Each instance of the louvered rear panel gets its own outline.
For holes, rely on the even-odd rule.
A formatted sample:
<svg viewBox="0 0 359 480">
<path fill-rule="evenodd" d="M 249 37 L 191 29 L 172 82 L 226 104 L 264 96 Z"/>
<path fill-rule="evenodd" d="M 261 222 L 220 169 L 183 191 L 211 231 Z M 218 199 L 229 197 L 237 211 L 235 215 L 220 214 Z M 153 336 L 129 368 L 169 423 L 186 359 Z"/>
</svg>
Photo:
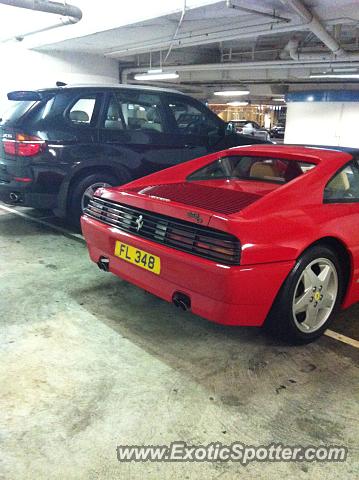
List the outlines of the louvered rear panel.
<svg viewBox="0 0 359 480">
<path fill-rule="evenodd" d="M 238 212 L 251 204 L 260 198 L 260 195 L 249 193 L 207 186 L 196 183 L 186 182 L 181 183 L 158 185 L 141 190 L 135 189 L 136 193 L 144 194 L 150 196 L 158 197 L 184 204 L 189 206 L 203 208 L 217 213 L 226 214 L 232 214 Z"/>
</svg>

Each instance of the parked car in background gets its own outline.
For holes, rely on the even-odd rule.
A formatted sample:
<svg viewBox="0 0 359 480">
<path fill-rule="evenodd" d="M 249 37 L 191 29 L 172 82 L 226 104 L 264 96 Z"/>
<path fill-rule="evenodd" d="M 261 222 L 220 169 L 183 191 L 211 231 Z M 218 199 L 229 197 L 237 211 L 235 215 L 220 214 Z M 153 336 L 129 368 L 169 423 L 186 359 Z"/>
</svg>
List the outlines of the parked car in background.
<svg viewBox="0 0 359 480">
<path fill-rule="evenodd" d="M 152 175 L 121 187 L 99 189 L 82 216 L 82 227 L 92 260 L 104 270 L 109 271 L 184 309 L 216 322 L 230 325 L 267 326 L 275 333 L 294 343 L 306 343 L 318 338 L 328 326 L 338 310 L 359 301 L 359 173 L 358 152 L 296 146 L 258 145 L 222 151 Z"/>
<path fill-rule="evenodd" d="M 279 138 L 283 139 L 285 134 L 285 125 L 281 124 L 280 124 L 273 126 L 270 130 L 270 136 L 273 138 Z"/>
<path fill-rule="evenodd" d="M 270 135 L 268 130 L 260 126 L 257 122 L 249 120 L 235 120 L 230 122 L 235 126 L 237 132 L 242 134 L 249 135 L 259 138 L 265 141 L 270 141 Z"/>
<path fill-rule="evenodd" d="M 154 172 L 224 148 L 253 143 L 261 143 L 260 139 L 238 134 L 229 129 L 227 124 L 200 102 L 177 91 L 138 86 L 92 86 L 65 86 L 34 91 L 13 92 L 7 95 L 12 104 L 0 123 L 0 198 L 8 203 L 54 210 L 56 215 L 70 218 L 76 223 L 98 187 L 119 185 Z"/>
</svg>

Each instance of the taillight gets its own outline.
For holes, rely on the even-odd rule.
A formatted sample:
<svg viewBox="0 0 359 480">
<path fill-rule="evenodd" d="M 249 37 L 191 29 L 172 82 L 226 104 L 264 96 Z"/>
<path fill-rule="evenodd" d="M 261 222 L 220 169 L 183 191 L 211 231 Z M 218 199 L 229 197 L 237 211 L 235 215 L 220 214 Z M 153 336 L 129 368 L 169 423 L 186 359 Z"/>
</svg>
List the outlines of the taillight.
<svg viewBox="0 0 359 480">
<path fill-rule="evenodd" d="M 5 153 L 11 155 L 16 155 L 16 144 L 15 140 L 9 140 L 3 139 L 3 145 Z"/>
<path fill-rule="evenodd" d="M 207 251 L 213 252 L 213 254 L 217 254 L 219 259 L 222 258 L 226 258 L 234 262 L 237 262 L 239 258 L 239 250 L 238 245 L 233 243 L 233 241 L 225 241 L 216 239 L 197 235 L 196 240 L 194 244 L 194 250 L 198 249 L 202 252 Z"/>
<path fill-rule="evenodd" d="M 35 136 L 26 135 L 26 134 L 17 133 L 15 139 L 3 138 L 2 140 L 4 148 L 5 153 L 9 155 L 17 155 L 23 157 L 34 156 L 44 151 L 46 147 L 45 141 L 39 137 Z"/>
</svg>

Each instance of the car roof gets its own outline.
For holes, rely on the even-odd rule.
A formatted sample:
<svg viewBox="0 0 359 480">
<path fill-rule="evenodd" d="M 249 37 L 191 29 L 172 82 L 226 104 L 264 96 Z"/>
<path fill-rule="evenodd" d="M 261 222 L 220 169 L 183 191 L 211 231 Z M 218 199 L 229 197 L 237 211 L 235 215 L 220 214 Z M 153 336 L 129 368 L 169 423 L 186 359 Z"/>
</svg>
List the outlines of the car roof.
<svg viewBox="0 0 359 480">
<path fill-rule="evenodd" d="M 274 155 L 284 159 L 299 161 L 301 160 L 317 164 L 334 160 L 345 163 L 351 160 L 355 156 L 359 155 L 359 150 L 357 149 L 341 147 L 328 147 L 305 145 L 296 145 L 286 144 L 282 145 L 274 144 L 262 144 L 258 145 L 248 145 L 230 148 L 227 151 L 230 155 L 248 153 L 264 155 L 267 154 L 272 156 Z"/>
<path fill-rule="evenodd" d="M 339 151 L 348 153 L 354 156 L 355 156 L 359 155 L 359 148 L 350 147 L 338 146 L 323 145 L 303 144 L 287 144 L 285 145 L 292 146 L 296 146 L 316 149 L 323 150 Z"/>
<path fill-rule="evenodd" d="M 175 89 L 163 88 L 145 85 L 121 84 L 70 84 L 51 88 L 46 88 L 37 90 L 37 91 L 54 93 L 63 90 L 70 90 L 74 89 L 89 90 L 103 89 L 105 90 L 122 89 L 126 89 L 146 91 L 163 92 L 174 93 L 182 95 L 186 95 L 185 94 Z"/>
</svg>

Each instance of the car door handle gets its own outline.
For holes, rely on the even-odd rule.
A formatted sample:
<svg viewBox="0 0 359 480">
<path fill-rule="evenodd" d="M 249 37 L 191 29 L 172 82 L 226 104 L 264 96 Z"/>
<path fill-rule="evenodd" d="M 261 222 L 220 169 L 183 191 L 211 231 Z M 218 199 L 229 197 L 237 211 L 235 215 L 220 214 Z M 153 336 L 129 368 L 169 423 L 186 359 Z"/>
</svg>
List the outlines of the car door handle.
<svg viewBox="0 0 359 480">
<path fill-rule="evenodd" d="M 196 145 L 192 145 L 186 144 L 185 143 L 184 148 L 188 149 L 192 149 L 196 148 Z"/>
</svg>

